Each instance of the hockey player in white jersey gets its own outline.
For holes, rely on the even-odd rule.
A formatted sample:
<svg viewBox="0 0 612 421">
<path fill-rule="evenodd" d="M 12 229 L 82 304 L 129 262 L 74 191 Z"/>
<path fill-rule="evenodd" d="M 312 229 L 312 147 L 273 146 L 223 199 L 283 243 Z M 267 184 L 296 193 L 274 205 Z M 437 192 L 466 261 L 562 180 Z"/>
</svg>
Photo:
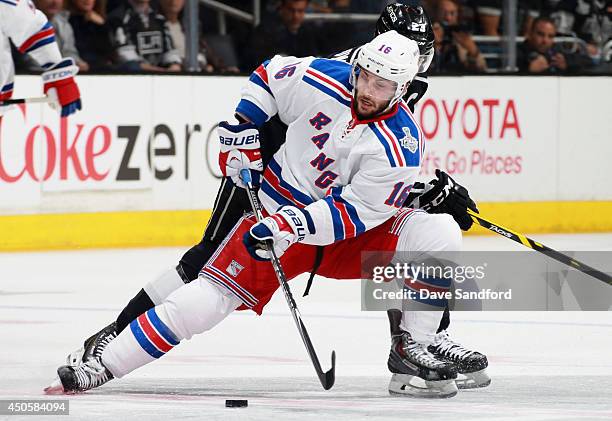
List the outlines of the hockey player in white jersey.
<svg viewBox="0 0 612 421">
<path fill-rule="evenodd" d="M 52 98 L 52 105 L 59 105 L 61 109 L 61 116 L 65 117 L 81 109 L 80 93 L 74 78 L 78 70 L 72 58 L 62 58 L 55 37 L 55 31 L 43 13 L 35 8 L 31 0 L 0 0 L 0 117 L 8 110 L 9 106 L 2 106 L 2 102 L 11 98 L 13 94 L 15 70 L 11 54 L 11 40 L 20 53 L 30 55 L 44 70 L 42 75 L 44 93 Z"/>
<path fill-rule="evenodd" d="M 145 285 L 122 309 L 114 321 L 87 338 L 80 347 L 69 354 L 66 360 L 69 365 L 83 364 L 91 355 L 99 354 L 104 346 L 141 314 L 161 303 L 176 289 L 198 278 L 199 271 L 214 253 L 222 241 L 242 216 L 251 209 L 245 189 L 235 185 L 229 178 L 223 178 L 210 219 L 200 241 L 183 254 L 177 265 L 165 270 Z M 468 231 L 473 223 L 466 209 L 478 211 L 467 190 L 442 171 L 436 170 L 436 178 L 426 184 L 415 182 L 403 207 L 423 209 L 430 213 L 446 213 L 453 217 L 462 230 Z M 488 363 L 485 355 L 453 341 L 447 330 L 450 324 L 450 313 L 448 307 L 441 320 L 435 340 L 428 350 L 438 358 L 449 360 L 455 364 L 459 372 L 456 382 L 460 389 L 486 386 L 491 382 L 484 372 Z M 386 7 L 377 22 L 375 36 L 393 30 L 418 43 L 421 56 L 421 72 L 425 72 L 433 54 L 434 35 L 429 18 L 421 7 L 411 7 L 397 2 Z M 259 128 L 260 150 L 264 168 L 285 141 L 287 127 L 276 115 Z M 426 73 L 418 73 L 409 86 L 403 98 L 411 112 L 426 92 L 428 84 Z M 395 309 L 388 309 L 391 338 L 394 342 L 400 341 L 403 334 L 401 327 L 402 312 Z M 313 267 L 303 296 L 308 294 L 326 247 L 320 246 L 314 258 Z M 362 46 L 360 46 L 331 57 L 352 64 Z M 254 84 L 260 83 L 261 79 L 254 74 L 249 81 Z"/>
<path fill-rule="evenodd" d="M 247 216 L 240 220 L 202 270 L 198 279 L 177 289 L 161 304 L 141 315 L 107 345 L 81 365 L 59 367 L 58 372 L 60 383 L 53 385 L 67 392 L 84 391 L 100 385 L 115 377 L 121 377 L 167 353 L 182 340 L 211 329 L 234 310 L 251 309 L 259 314 L 279 286 L 262 244 L 271 239 L 289 280 L 311 270 L 317 244 L 327 247 L 317 273 L 330 278 L 353 279 L 361 277 L 360 253 L 365 250 L 398 251 L 395 258 L 418 260 L 421 252 L 458 250 L 461 245 L 461 231 L 451 216 L 401 208 L 420 169 L 425 142 L 418 124 L 401 98 L 418 70 L 419 49 L 417 43 L 391 31 L 380 35 L 361 49 L 353 65 L 338 61 L 312 58 L 276 57 L 260 66 L 252 77 L 258 81 L 245 86 L 236 113 L 246 122 L 238 125 L 220 124 L 221 158 L 226 174 L 239 184 L 238 171 L 243 168 L 261 169 L 256 128 L 277 113 L 288 126 L 287 141 L 275 155 L 263 174 L 259 196 L 268 216 L 259 223 Z M 404 311 L 402 325 L 405 332 L 392 346 L 389 367 L 393 374 L 390 391 L 413 396 L 450 397 L 457 393 L 455 364 L 435 358 L 426 348 L 435 335 L 444 307 L 419 303 L 429 311 Z M 436 288 L 449 289 L 451 280 L 446 280 Z"/>
</svg>

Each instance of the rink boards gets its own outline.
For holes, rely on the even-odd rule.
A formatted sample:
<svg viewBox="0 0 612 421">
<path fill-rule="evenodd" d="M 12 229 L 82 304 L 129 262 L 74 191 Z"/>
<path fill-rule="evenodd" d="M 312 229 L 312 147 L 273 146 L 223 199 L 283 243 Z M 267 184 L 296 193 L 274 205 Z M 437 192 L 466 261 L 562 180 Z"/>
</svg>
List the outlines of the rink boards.
<svg viewBox="0 0 612 421">
<path fill-rule="evenodd" d="M 41 104 L 14 109 L 3 116 L 0 134 L 0 229 L 5 235 L 0 250 L 165 245 L 183 245 L 197 241 L 210 214 L 219 183 L 215 124 L 231 117 L 246 77 L 116 76 L 80 76 L 84 111 L 61 122 L 56 112 Z M 612 189 L 607 164 L 612 152 L 612 121 L 609 117 L 612 86 L 608 77 L 555 78 L 517 77 L 432 77 L 429 91 L 415 112 L 415 119 L 420 122 L 426 141 L 422 178 L 429 181 L 435 168 L 443 168 L 469 189 L 484 215 L 523 232 L 565 232 L 612 231 Z M 41 89 L 40 77 L 26 76 L 17 79 L 15 97 L 39 96 Z"/>
</svg>

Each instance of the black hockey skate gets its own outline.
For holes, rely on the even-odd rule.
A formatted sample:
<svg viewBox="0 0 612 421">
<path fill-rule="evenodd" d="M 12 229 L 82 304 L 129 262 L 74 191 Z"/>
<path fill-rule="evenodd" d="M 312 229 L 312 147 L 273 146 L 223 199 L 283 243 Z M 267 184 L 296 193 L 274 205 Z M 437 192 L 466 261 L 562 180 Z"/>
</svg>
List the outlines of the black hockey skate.
<svg viewBox="0 0 612 421">
<path fill-rule="evenodd" d="M 83 347 L 69 354 L 66 360 L 66 365 L 59 367 L 57 371 L 58 377 L 44 391 L 49 394 L 62 393 L 73 393 L 85 391 L 103 384 L 113 378 L 112 374 L 102 365 L 101 360 L 102 353 L 107 345 L 117 336 L 115 321 L 85 340 Z"/>
<path fill-rule="evenodd" d="M 445 330 L 436 335 L 434 343 L 428 347 L 428 351 L 433 354 L 436 358 L 453 363 L 456 365 L 459 374 L 456 380 L 457 388 L 464 389 L 480 388 L 488 386 L 492 381 L 486 372 L 488 361 L 486 356 L 479 352 L 470 350 L 451 340 L 448 332 Z"/>
<path fill-rule="evenodd" d="M 69 354 L 66 359 L 66 365 L 75 367 L 86 361 L 94 355 L 100 357 L 104 349 L 109 342 L 117 336 L 116 327 L 116 322 L 113 322 L 84 341 L 83 347 L 76 350 Z"/>
<path fill-rule="evenodd" d="M 437 359 L 422 345 L 414 341 L 408 332 L 402 332 L 401 334 L 392 336 L 392 343 L 388 363 L 388 368 L 393 374 L 389 386 L 389 393 L 424 398 L 449 398 L 455 396 L 458 391 L 455 381 L 457 374 L 457 369 L 452 362 Z"/>
</svg>

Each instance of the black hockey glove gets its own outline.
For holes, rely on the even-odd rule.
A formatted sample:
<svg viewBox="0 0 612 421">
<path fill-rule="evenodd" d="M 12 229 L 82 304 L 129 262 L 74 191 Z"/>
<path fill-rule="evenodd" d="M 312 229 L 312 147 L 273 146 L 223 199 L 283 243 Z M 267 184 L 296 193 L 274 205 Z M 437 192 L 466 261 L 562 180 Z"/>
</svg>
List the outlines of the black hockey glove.
<svg viewBox="0 0 612 421">
<path fill-rule="evenodd" d="M 442 170 L 436 169 L 435 174 L 437 177 L 426 184 L 420 183 L 415 183 L 406 201 L 404 206 L 409 207 L 422 209 L 430 213 L 446 213 L 452 216 L 462 230 L 466 231 L 470 229 L 473 223 L 472 219 L 467 212 L 468 208 L 477 213 L 479 213 L 476 205 L 470 197 L 466 188 L 458 184 L 455 180 Z"/>
</svg>

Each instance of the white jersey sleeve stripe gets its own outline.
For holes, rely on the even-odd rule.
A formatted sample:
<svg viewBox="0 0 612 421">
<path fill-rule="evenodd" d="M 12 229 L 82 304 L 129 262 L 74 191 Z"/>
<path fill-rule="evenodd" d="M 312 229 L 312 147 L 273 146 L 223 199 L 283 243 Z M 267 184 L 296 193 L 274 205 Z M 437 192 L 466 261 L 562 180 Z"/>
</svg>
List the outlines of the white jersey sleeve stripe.
<svg viewBox="0 0 612 421">
<path fill-rule="evenodd" d="M 281 206 L 288 205 L 296 206 L 303 209 L 306 205 L 295 198 L 291 191 L 283 186 L 277 176 L 268 171 L 264 177 L 265 187 L 262 183 L 262 190 L 272 199 Z"/>
<path fill-rule="evenodd" d="M 267 73 L 265 69 L 265 63 L 257 68 L 250 76 L 249 81 L 259 86 L 265 90 L 269 94 L 273 97 L 274 96 L 269 86 L 268 77 Z"/>
<path fill-rule="evenodd" d="M 291 185 L 282 178 L 282 169 L 275 159 L 272 159 L 269 163 L 267 168 L 264 174 L 264 178 L 277 193 L 293 202 L 300 207 L 304 207 L 310 204 L 314 201 L 310 196 Z"/>
<path fill-rule="evenodd" d="M 24 41 L 20 47 L 19 46 L 19 50 L 22 54 L 25 53 L 29 53 L 45 45 L 55 42 L 55 31 L 50 22 L 47 22 L 39 31 Z"/>
<path fill-rule="evenodd" d="M 249 78 L 249 82 L 243 88 L 241 94 L 242 98 L 236 109 L 236 113 L 241 114 L 260 127 L 273 116 L 277 114 L 279 110 L 270 82 L 268 73 L 274 65 L 270 66 L 271 60 L 267 60 L 255 69 Z"/>
<path fill-rule="evenodd" d="M 262 180 L 259 194 L 266 196 L 277 204 L 276 209 L 286 205 L 298 206 L 298 204 L 291 200 L 287 197 L 276 190 L 272 186 L 265 177 Z"/>
<path fill-rule="evenodd" d="M 347 201 L 341 196 L 342 188 L 337 187 L 332 189 L 331 194 L 323 198 L 329 209 L 332 219 L 332 224 L 334 232 L 334 241 L 338 241 L 354 237 L 366 231 L 365 224 L 361 221 L 354 206 Z"/>
<path fill-rule="evenodd" d="M 290 56 L 284 57 L 278 55 L 265 62 L 253 72 L 247 84 L 242 88 L 241 95 L 242 100 L 235 111 L 243 115 L 259 126 L 263 125 L 268 119 L 277 114 L 283 123 L 289 124 L 301 114 L 301 109 L 307 105 L 296 100 L 296 96 L 302 87 L 302 77 L 313 57 L 298 58 Z"/>
<path fill-rule="evenodd" d="M 332 223 L 334 234 L 334 242 L 339 241 L 345 238 L 346 231 L 344 222 L 340 213 L 339 209 L 334 206 L 332 196 L 327 196 L 322 199 L 327 205 L 329 209 L 332 219 Z"/>
<path fill-rule="evenodd" d="M 333 200 L 333 204 L 340 212 L 345 230 L 345 238 L 353 237 L 365 232 L 366 228 L 365 225 L 359 217 L 357 210 L 349 201 L 345 200 L 342 196 L 343 187 L 334 187 L 331 191 L 331 196 Z"/>
</svg>

